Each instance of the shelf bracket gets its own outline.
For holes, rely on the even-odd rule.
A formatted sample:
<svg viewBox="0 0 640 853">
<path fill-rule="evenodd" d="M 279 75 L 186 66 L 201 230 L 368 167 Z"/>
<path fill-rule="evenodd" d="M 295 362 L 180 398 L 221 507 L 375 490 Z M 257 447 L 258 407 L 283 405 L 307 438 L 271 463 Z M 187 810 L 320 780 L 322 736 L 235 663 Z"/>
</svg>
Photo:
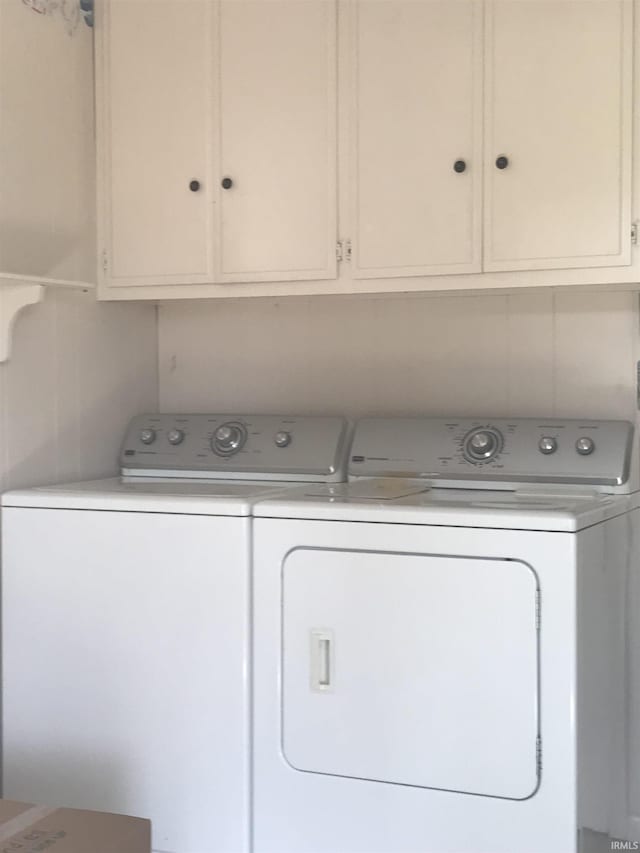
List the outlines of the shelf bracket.
<svg viewBox="0 0 640 853">
<path fill-rule="evenodd" d="M 3 276 L 0 282 L 0 363 L 8 361 L 10 355 L 13 330 L 18 314 L 26 307 L 41 302 L 44 297 L 44 286 L 39 284 L 32 284 L 18 278 L 14 279 Z"/>
</svg>

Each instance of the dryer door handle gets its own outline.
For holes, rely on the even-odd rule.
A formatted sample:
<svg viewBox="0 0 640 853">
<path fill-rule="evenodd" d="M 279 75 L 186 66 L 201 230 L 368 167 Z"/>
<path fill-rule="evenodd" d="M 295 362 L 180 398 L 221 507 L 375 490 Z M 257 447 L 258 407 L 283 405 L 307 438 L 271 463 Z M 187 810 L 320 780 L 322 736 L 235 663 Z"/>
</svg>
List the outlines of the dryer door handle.
<svg viewBox="0 0 640 853">
<path fill-rule="evenodd" d="M 311 629 L 310 634 L 310 688 L 316 692 L 325 692 L 332 689 L 333 663 L 334 651 L 333 632 L 326 629 Z"/>
</svg>

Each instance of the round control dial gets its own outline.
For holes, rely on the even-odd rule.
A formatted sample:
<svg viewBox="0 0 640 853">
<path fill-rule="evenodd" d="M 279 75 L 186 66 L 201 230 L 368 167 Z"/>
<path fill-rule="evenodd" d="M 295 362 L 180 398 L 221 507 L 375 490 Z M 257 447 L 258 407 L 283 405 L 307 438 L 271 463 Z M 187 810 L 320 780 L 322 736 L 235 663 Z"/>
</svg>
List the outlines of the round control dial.
<svg viewBox="0 0 640 853">
<path fill-rule="evenodd" d="M 224 456 L 231 456 L 238 452 L 245 444 L 247 437 L 247 433 L 244 424 L 237 422 L 227 422 L 218 427 L 215 431 L 211 440 L 211 448 L 217 455 Z"/>
<path fill-rule="evenodd" d="M 501 432 L 493 427 L 479 427 L 468 432 L 463 439 L 463 451 L 465 458 L 469 461 L 474 463 L 488 461 L 494 458 L 502 449 L 504 441 Z"/>
<path fill-rule="evenodd" d="M 589 455 L 593 453 L 595 449 L 595 444 L 592 438 L 585 436 L 579 438 L 576 442 L 576 451 L 581 455 Z"/>
<path fill-rule="evenodd" d="M 168 442 L 172 445 L 178 445 L 182 443 L 185 437 L 184 431 L 180 429 L 171 429 L 167 434 Z"/>
<path fill-rule="evenodd" d="M 141 429 L 139 436 L 141 442 L 146 445 L 151 445 L 155 441 L 156 437 L 156 431 L 151 428 Z"/>
<path fill-rule="evenodd" d="M 278 448 L 285 448 L 291 443 L 292 439 L 291 433 L 287 431 L 278 431 L 274 437 L 274 442 Z"/>
<path fill-rule="evenodd" d="M 540 440 L 538 446 L 541 453 L 548 455 L 555 453 L 557 449 L 557 442 L 556 438 L 549 436 L 543 436 Z"/>
</svg>

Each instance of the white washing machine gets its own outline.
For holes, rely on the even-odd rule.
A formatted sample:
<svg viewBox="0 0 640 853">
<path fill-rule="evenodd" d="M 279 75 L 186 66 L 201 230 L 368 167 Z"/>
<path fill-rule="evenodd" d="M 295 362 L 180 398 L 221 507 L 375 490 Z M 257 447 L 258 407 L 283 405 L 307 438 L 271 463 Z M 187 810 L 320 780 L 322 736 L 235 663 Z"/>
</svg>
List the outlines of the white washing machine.
<svg viewBox="0 0 640 853">
<path fill-rule="evenodd" d="M 637 481 L 634 428 L 624 421 L 512 420 L 482 421 L 451 419 L 364 419 L 357 424 L 350 459 L 350 484 L 309 488 L 258 503 L 254 513 L 254 848 L 256 853 L 570 853 L 582 848 L 587 830 L 608 833 L 612 798 L 620 796 L 624 763 L 624 711 L 625 585 L 631 557 Z"/>
<path fill-rule="evenodd" d="M 342 418 L 209 415 L 147 415 L 134 419 L 122 444 L 122 478 L 10 492 L 2 500 L 3 795 L 7 798 L 146 816 L 153 820 L 153 850 L 175 853 L 241 853 L 250 849 L 249 784 L 249 651 L 251 508 L 255 500 L 280 491 L 288 481 L 335 481 L 344 478 L 347 428 Z"/>
</svg>

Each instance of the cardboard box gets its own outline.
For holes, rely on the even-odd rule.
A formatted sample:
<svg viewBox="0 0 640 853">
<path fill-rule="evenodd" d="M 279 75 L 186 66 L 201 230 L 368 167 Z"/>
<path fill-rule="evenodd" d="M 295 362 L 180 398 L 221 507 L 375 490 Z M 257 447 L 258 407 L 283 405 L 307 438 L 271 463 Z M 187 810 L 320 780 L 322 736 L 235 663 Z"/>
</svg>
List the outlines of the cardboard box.
<svg viewBox="0 0 640 853">
<path fill-rule="evenodd" d="M 132 817 L 89 811 L 41 806 L 0 799 L 0 853 L 41 853 L 46 850 L 52 853 L 151 853 L 151 821 Z"/>
</svg>

